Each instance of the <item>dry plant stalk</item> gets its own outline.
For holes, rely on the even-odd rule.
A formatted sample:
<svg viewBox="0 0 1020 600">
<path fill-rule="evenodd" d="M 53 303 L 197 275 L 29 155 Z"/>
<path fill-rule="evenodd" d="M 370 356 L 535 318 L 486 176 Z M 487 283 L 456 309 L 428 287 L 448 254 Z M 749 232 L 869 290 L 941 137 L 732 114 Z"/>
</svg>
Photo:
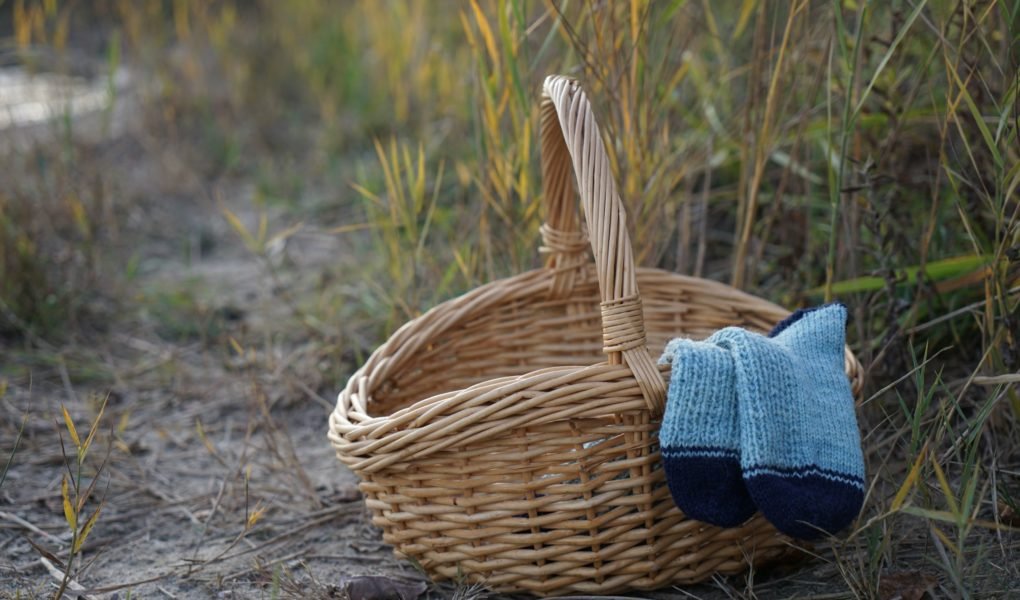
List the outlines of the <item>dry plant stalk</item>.
<svg viewBox="0 0 1020 600">
<path fill-rule="evenodd" d="M 68 473 L 62 477 L 61 493 L 64 516 L 71 531 L 71 544 L 62 579 L 54 598 L 61 598 L 70 583 L 75 560 L 79 555 L 84 543 L 98 521 L 104 503 L 102 499 L 91 515 L 83 519 L 85 505 L 92 496 L 100 474 L 105 466 L 109 457 L 104 458 L 88 486 L 82 489 L 84 463 L 95 437 L 109 398 L 108 394 L 103 400 L 98 412 L 90 427 L 84 440 L 79 435 L 73 421 L 65 406 L 61 406 L 63 420 L 70 440 L 74 445 L 74 456 L 69 457 L 58 425 L 61 450 Z"/>
</svg>

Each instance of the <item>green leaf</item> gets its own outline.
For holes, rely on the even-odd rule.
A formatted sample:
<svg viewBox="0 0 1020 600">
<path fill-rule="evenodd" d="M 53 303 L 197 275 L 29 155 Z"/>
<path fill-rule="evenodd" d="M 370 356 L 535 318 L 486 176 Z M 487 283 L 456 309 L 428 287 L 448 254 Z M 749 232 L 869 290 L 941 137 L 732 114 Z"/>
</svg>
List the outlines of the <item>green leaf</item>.
<svg viewBox="0 0 1020 600">
<path fill-rule="evenodd" d="M 1002 167 L 1004 163 L 1001 155 L 998 149 L 998 144 L 985 123 L 985 119 L 973 98 L 968 91 L 966 82 L 962 81 L 955 69 L 948 69 L 959 89 L 960 95 L 964 101 L 995 163 L 997 167 Z"/>
<path fill-rule="evenodd" d="M 924 0 L 919 2 L 903 24 L 899 25 L 899 32 L 880 61 L 868 84 L 865 89 L 861 94 L 857 105 L 854 110 L 851 122 L 853 122 L 860 113 L 865 103 L 876 83 L 880 75 L 887 65 L 893 54 L 907 34 L 925 6 L 928 0 Z"/>
<path fill-rule="evenodd" d="M 927 279 L 934 281 L 940 281 L 974 272 L 987 266 L 990 262 L 990 257 L 979 255 L 966 255 L 928 263 L 925 267 L 924 274 Z M 845 294 L 875 291 L 885 286 L 885 279 L 877 276 L 864 276 L 834 283 L 832 287 L 833 294 Z M 899 285 L 912 285 L 916 283 L 921 270 L 918 265 L 896 270 L 894 273 Z M 824 285 L 806 291 L 809 296 L 822 296 L 825 292 Z"/>
<path fill-rule="evenodd" d="M 957 516 L 950 512 L 941 510 L 932 510 L 914 506 L 907 506 L 902 509 L 902 512 L 930 520 L 945 522 L 956 525 L 958 521 Z"/>
<path fill-rule="evenodd" d="M 670 24 L 675 13 L 683 6 L 687 3 L 686 0 L 673 0 L 665 10 L 659 20 L 659 24 Z"/>
</svg>

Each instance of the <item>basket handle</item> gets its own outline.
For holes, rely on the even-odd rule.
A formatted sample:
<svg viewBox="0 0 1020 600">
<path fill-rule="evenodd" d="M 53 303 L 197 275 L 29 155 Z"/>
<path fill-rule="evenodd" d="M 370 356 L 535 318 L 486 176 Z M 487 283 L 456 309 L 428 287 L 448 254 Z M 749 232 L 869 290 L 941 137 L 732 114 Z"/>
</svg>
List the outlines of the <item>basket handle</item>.
<svg viewBox="0 0 1020 600">
<path fill-rule="evenodd" d="M 573 198 L 575 175 L 587 224 L 600 288 L 603 346 L 610 364 L 626 364 L 632 371 L 648 406 L 654 415 L 663 415 L 665 384 L 647 348 L 641 299 L 637 284 L 633 253 L 627 230 L 625 213 L 596 121 L 585 93 L 576 81 L 562 76 L 550 76 L 545 80 L 541 114 L 541 149 L 543 186 L 548 221 L 542 226 L 543 252 L 551 254 L 548 265 L 556 271 L 551 292 L 556 297 L 569 291 L 580 266 L 586 262 L 587 241 L 581 231 Z"/>
</svg>

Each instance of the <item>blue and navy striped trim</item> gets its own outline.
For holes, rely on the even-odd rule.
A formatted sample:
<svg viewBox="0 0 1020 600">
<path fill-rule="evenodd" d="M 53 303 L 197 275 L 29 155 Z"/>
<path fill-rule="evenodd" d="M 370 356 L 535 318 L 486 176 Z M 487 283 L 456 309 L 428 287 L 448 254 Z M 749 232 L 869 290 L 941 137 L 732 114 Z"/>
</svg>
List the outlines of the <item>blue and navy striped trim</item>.
<svg viewBox="0 0 1020 600">
<path fill-rule="evenodd" d="M 739 460 L 739 453 L 737 449 L 714 446 L 693 446 L 684 445 L 680 446 L 662 446 L 661 451 L 662 455 L 668 458 L 683 457 L 699 457 L 722 458 L 730 458 Z"/>
<path fill-rule="evenodd" d="M 746 479 L 762 475 L 770 475 L 784 477 L 792 477 L 801 478 L 811 476 L 819 476 L 827 479 L 844 483 L 864 490 L 864 480 L 860 477 L 811 464 L 798 467 L 780 467 L 765 465 L 752 466 L 743 470 L 743 475 Z"/>
</svg>

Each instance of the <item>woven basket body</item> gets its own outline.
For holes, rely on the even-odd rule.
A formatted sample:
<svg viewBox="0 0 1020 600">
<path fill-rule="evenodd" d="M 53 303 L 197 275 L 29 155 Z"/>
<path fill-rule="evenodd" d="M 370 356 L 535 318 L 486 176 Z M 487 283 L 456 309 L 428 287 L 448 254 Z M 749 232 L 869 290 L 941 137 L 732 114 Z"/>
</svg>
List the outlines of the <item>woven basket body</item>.
<svg viewBox="0 0 1020 600">
<path fill-rule="evenodd" d="M 438 306 L 400 329 L 350 379 L 331 416 L 329 436 L 340 460 L 357 473 L 374 522 L 399 554 L 416 559 L 434 578 L 462 578 L 499 590 L 551 595 L 573 592 L 600 594 L 700 581 L 716 573 L 734 573 L 785 554 L 790 544 L 758 515 L 739 528 L 721 529 L 686 518 L 672 502 L 660 465 L 657 435 L 669 370 L 653 362 L 669 339 L 679 336 L 700 338 L 730 324 L 765 331 L 789 313 L 778 306 L 719 283 L 634 266 L 623 213 L 590 106 L 576 82 L 552 76 L 546 81 L 542 123 L 543 184 L 547 209 L 543 248 L 549 255 L 546 267 L 486 285 Z M 860 366 L 848 351 L 846 367 L 856 393 L 860 383 Z M 581 232 L 574 191 L 577 181 L 591 242 Z"/>
</svg>

